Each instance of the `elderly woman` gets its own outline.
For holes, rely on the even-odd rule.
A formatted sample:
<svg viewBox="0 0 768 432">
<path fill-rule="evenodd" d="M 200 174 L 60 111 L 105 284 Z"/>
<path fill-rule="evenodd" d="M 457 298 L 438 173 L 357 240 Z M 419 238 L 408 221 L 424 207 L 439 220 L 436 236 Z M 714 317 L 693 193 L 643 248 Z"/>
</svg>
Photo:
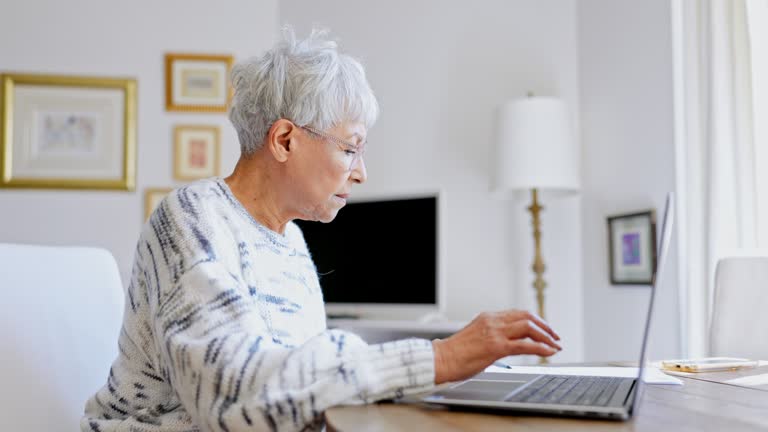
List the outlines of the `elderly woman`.
<svg viewBox="0 0 768 432">
<path fill-rule="evenodd" d="M 230 177 L 201 180 L 176 190 L 163 201 L 143 229 L 136 250 L 117 356 L 104 387 L 88 401 L 81 425 L 83 431 L 198 431 L 306 430 L 322 427 L 322 411 L 335 405 L 365 403 L 428 389 L 439 383 L 464 379 L 477 373 L 502 356 L 525 353 L 547 356 L 559 350 L 556 334 L 538 317 L 521 310 L 481 314 L 460 332 L 444 340 L 410 339 L 369 346 L 352 333 L 326 329 L 324 304 L 316 270 L 295 219 L 331 222 L 356 186 L 367 180 L 364 156 L 367 134 L 378 114 L 378 105 L 359 62 L 337 51 L 336 44 L 317 32 L 298 42 L 288 30 L 285 40 L 261 57 L 236 65 L 232 77 L 235 93 L 229 116 L 238 134 L 242 154 Z M 347 238 L 340 240 L 363 253 L 368 246 Z"/>
</svg>

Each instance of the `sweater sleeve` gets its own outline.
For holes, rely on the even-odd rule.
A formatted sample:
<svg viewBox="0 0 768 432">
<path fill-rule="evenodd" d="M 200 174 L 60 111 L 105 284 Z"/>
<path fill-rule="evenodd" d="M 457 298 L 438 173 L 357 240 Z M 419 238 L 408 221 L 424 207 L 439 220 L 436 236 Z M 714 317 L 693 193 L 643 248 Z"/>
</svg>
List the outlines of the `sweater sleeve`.
<svg viewBox="0 0 768 432">
<path fill-rule="evenodd" d="M 429 340 L 411 339 L 369 346 L 354 334 L 336 330 L 325 330 L 298 347 L 286 347 L 271 339 L 265 317 L 257 300 L 220 263 L 202 262 L 186 272 L 172 289 L 158 297 L 152 311 L 154 332 L 165 372 L 185 409 L 203 431 L 302 430 L 322 421 L 321 415 L 324 410 L 335 405 L 365 403 L 428 389 L 434 385 L 434 355 Z"/>
</svg>

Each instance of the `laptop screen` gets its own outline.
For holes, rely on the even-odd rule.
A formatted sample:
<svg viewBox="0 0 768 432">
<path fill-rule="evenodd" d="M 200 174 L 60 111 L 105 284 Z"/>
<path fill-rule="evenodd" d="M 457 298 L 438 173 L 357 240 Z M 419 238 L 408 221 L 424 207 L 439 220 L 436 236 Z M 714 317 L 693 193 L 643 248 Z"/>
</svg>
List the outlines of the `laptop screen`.
<svg viewBox="0 0 768 432">
<path fill-rule="evenodd" d="M 639 363 L 639 375 L 636 384 L 637 388 L 632 406 L 632 412 L 635 413 L 642 395 L 641 392 L 643 385 L 642 377 L 644 372 L 647 354 L 647 347 L 651 324 L 652 313 L 654 308 L 656 293 L 659 283 L 659 279 L 665 263 L 672 231 L 674 208 L 674 196 L 672 192 L 668 192 L 666 199 L 661 228 L 661 235 L 657 252 L 658 260 L 658 264 L 655 272 L 653 278 L 646 322 L 644 332 Z"/>
</svg>

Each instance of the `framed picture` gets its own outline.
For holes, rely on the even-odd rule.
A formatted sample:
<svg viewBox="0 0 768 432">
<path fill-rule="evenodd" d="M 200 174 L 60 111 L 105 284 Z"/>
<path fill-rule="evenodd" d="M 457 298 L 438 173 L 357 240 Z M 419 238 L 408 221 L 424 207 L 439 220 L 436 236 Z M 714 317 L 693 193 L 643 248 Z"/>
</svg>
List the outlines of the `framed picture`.
<svg viewBox="0 0 768 432">
<path fill-rule="evenodd" d="M 166 110 L 173 111 L 225 112 L 232 95 L 229 77 L 234 57 L 227 55 L 171 54 L 165 54 L 166 89 Z"/>
<path fill-rule="evenodd" d="M 137 83 L 131 79 L 21 74 L 2 74 L 0 92 L 0 187 L 35 188 L 104 189 L 134 190 L 135 185 L 136 109 Z"/>
<path fill-rule="evenodd" d="M 163 199 L 174 189 L 171 188 L 149 188 L 145 190 L 145 216 L 144 214 L 145 221 L 148 220 L 152 213 L 158 206 Z"/>
<path fill-rule="evenodd" d="M 192 180 L 210 177 L 219 175 L 220 145 L 220 129 L 216 126 L 203 126 L 179 125 L 174 128 L 174 178 L 178 180 Z"/>
<path fill-rule="evenodd" d="M 610 279 L 612 285 L 651 285 L 656 268 L 656 221 L 655 210 L 608 217 L 610 270 Z"/>
</svg>

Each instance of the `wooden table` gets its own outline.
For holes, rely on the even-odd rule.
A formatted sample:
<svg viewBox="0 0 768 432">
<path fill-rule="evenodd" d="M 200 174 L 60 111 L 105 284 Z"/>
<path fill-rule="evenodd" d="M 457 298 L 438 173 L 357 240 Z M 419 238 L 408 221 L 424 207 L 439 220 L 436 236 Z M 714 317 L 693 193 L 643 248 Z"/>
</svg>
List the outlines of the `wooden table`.
<svg viewBox="0 0 768 432">
<path fill-rule="evenodd" d="M 731 385 L 724 382 L 731 379 L 747 375 L 768 374 L 768 366 L 749 371 L 708 373 L 704 374 L 677 374 L 684 382 L 684 386 L 668 385 L 646 385 L 639 412 L 628 422 L 477 413 L 454 411 L 438 407 L 385 403 L 362 406 L 334 407 L 325 413 L 328 430 L 340 432 L 437 431 L 448 432 L 471 431 L 506 432 L 516 430 L 547 431 L 556 430 L 591 431 L 647 431 L 652 432 L 675 431 L 768 431 L 768 386 L 746 387 Z"/>
</svg>

